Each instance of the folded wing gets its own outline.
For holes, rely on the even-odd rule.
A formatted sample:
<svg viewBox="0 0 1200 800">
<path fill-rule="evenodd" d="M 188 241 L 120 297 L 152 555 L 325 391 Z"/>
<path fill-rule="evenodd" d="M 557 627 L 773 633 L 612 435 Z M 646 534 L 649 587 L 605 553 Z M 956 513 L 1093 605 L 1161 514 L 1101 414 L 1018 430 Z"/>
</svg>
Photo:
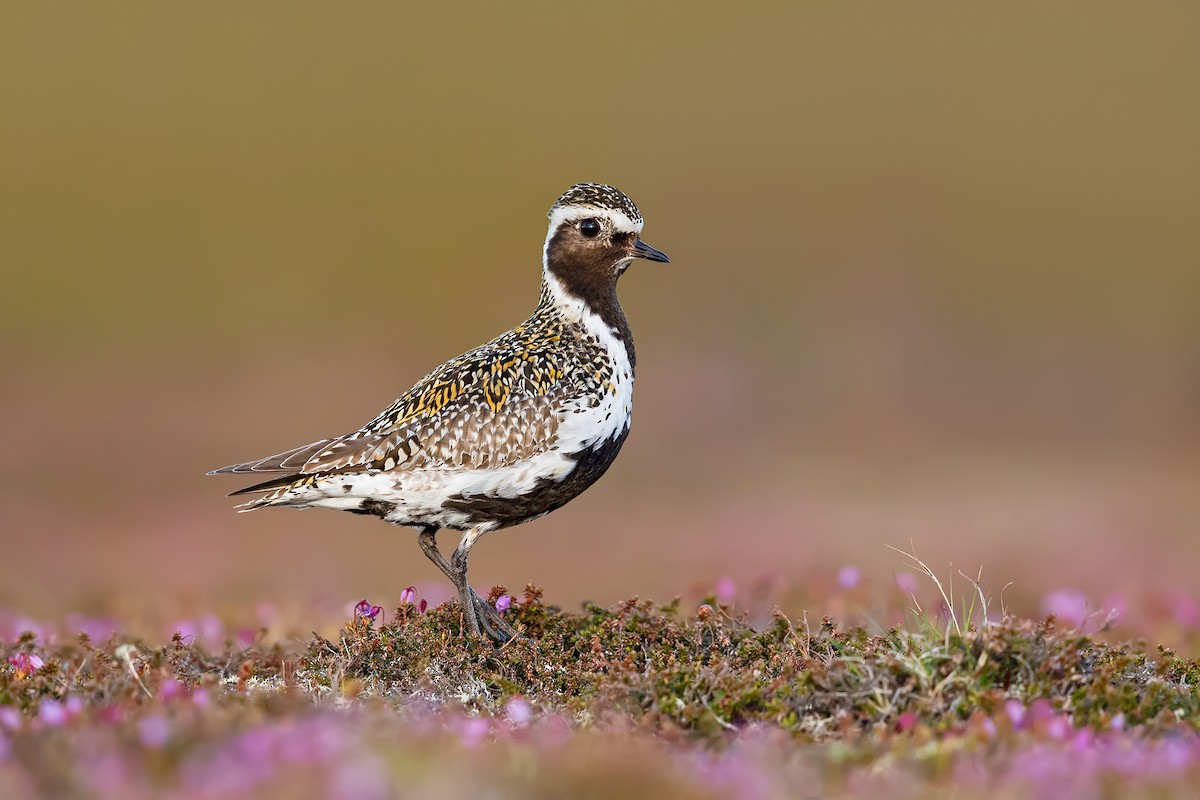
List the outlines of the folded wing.
<svg viewBox="0 0 1200 800">
<path fill-rule="evenodd" d="M 544 353 L 505 348 L 504 337 L 448 362 L 426 377 L 364 427 L 346 436 L 325 439 L 271 456 L 214 470 L 211 474 L 284 473 L 280 476 L 237 491 L 233 495 L 271 490 L 323 476 L 347 472 L 453 468 L 496 468 L 528 458 L 553 446 L 561 408 L 575 393 L 571 379 Z"/>
</svg>

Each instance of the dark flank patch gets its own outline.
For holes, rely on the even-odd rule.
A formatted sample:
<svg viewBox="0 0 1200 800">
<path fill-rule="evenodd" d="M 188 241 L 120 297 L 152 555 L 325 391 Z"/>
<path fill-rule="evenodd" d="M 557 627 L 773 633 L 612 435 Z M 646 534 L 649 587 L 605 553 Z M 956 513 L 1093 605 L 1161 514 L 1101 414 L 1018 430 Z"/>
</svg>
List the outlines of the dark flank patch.
<svg viewBox="0 0 1200 800">
<path fill-rule="evenodd" d="M 348 509 L 350 513 L 376 516 L 383 518 L 397 509 L 395 503 L 371 499 L 364 499 L 358 509 Z"/>
<path fill-rule="evenodd" d="M 595 483 L 616 458 L 629 432 L 627 427 L 618 437 L 602 442 L 599 447 L 574 454 L 576 467 L 562 480 L 541 479 L 532 491 L 514 498 L 506 498 L 481 495 L 454 495 L 442 504 L 444 509 L 463 512 L 469 515 L 468 526 L 497 522 L 500 528 L 514 526 L 535 519 L 561 507 Z"/>
</svg>

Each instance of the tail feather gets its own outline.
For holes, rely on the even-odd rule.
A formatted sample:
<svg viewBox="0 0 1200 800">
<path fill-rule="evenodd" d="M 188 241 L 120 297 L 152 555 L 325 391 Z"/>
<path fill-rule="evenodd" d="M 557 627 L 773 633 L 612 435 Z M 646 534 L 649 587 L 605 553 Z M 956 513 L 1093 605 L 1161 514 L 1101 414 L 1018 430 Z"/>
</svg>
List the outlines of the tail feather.
<svg viewBox="0 0 1200 800">
<path fill-rule="evenodd" d="M 297 473 L 277 478 L 276 478 L 231 492 L 228 496 L 232 497 L 245 494 L 262 492 L 266 492 L 291 485 L 303 477 Z"/>
<path fill-rule="evenodd" d="M 210 475 L 222 474 L 275 473 L 283 472 L 298 473 L 308 460 L 336 440 L 332 439 L 325 439 L 260 459 L 219 468 L 208 473 Z M 259 487 L 253 487 L 243 491 L 254 491 Z"/>
</svg>

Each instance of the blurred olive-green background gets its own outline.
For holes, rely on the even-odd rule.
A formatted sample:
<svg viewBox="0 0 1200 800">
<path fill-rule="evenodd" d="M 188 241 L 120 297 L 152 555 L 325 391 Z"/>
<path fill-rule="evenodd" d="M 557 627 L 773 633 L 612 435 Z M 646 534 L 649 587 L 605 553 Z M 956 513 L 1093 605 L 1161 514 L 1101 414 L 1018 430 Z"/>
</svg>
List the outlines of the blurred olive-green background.
<svg viewBox="0 0 1200 800">
<path fill-rule="evenodd" d="M 357 428 L 430 368 L 522 320 L 535 304 L 546 209 L 571 182 L 609 181 L 633 196 L 647 220 L 644 239 L 672 256 L 671 265 L 637 263 L 620 285 L 640 355 L 634 434 L 602 483 L 557 514 L 483 540 L 471 562 L 476 584 L 540 582 L 556 602 L 686 593 L 719 577 L 799 583 L 851 562 L 879 581 L 902 564 L 883 544 L 912 545 L 931 563 L 968 567 L 1032 595 L 1066 584 L 1092 591 L 1196 584 L 1200 530 L 1200 12 L 1194 4 L 866 5 L 204 4 L 7 5 L 0 28 L 0 537 L 0 602 L 39 615 L 104 603 L 117 594 L 140 606 L 182 593 L 230 600 L 370 597 L 392 605 L 404 584 L 440 581 L 407 532 L 344 513 L 273 510 L 238 516 L 223 495 L 241 484 L 204 471 Z"/>
</svg>

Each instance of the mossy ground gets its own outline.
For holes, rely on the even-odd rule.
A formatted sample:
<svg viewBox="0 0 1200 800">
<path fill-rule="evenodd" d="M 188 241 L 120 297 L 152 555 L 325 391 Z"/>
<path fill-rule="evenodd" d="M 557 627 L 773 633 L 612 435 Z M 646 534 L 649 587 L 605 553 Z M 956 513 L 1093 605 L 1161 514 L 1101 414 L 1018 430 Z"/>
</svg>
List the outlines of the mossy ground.
<svg viewBox="0 0 1200 800">
<path fill-rule="evenodd" d="M 392 797 L 483 793 L 489 796 L 814 797 L 935 794 L 951 785 L 963 796 L 1012 794 L 1055 786 L 1061 791 L 1181 794 L 1200 776 L 1200 663 L 1059 628 L 1053 619 L 1015 620 L 957 628 L 928 622 L 877 632 L 775 616 L 759 626 L 710 600 L 697 609 L 638 600 L 568 612 L 552 607 L 531 586 L 506 615 L 526 635 L 499 647 L 463 637 L 457 605 L 448 603 L 421 613 L 410 603 L 378 620 L 355 616 L 334 636 L 252 642 L 210 651 L 179 636 L 164 645 L 132 640 L 40 642 L 30 635 L 0 648 L 0 790 L 7 796 L 155 796 Z"/>
</svg>

